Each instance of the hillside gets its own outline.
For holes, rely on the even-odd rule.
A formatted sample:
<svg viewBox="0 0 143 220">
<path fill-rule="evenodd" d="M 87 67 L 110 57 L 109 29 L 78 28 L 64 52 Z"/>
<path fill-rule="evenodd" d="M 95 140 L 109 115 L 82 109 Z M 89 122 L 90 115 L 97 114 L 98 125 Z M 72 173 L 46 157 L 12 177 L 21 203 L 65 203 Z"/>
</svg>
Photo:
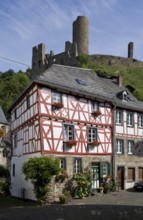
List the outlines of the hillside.
<svg viewBox="0 0 143 220">
<path fill-rule="evenodd" d="M 81 55 L 79 58 L 80 65 L 81 67 L 93 69 L 99 76 L 108 78 L 112 76 L 116 76 L 121 75 L 123 80 L 123 84 L 126 86 L 130 85 L 132 87 L 136 90 L 133 91 L 133 93 L 139 100 L 143 101 L 143 62 L 133 59 L 124 58 L 111 56 L 105 55 L 94 55 L 90 56 L 86 55 Z"/>
</svg>

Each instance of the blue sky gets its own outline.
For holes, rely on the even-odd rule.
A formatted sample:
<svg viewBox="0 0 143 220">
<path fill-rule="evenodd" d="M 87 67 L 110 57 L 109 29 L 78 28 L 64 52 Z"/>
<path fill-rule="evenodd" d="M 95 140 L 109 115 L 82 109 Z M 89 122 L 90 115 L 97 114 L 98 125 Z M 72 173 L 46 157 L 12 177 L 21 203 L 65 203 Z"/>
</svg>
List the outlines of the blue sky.
<svg viewBox="0 0 143 220">
<path fill-rule="evenodd" d="M 56 54 L 64 51 L 65 41 L 72 41 L 72 24 L 75 19 L 76 21 L 77 16 L 84 15 L 88 17 L 89 23 L 89 54 L 106 54 L 127 57 L 127 48 L 130 41 L 134 42 L 134 58 L 143 61 L 143 16 L 142 18 L 143 10 L 143 0 L 2 0 L 0 2 L 0 71 L 4 72 L 10 69 L 17 71 L 20 69 L 24 71 L 31 65 L 32 51 L 32 47 L 33 47 L 43 42 L 46 46 L 46 53 L 49 53 L 51 49 Z M 3 57 L 26 64 L 24 65 L 15 63 L 2 58 Z"/>
</svg>

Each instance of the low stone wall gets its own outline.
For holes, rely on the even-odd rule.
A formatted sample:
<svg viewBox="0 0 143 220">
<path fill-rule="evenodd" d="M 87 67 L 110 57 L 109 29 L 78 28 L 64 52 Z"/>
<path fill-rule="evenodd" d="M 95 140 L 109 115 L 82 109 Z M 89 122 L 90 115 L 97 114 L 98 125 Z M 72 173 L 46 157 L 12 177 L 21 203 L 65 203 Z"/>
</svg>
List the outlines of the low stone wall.
<svg viewBox="0 0 143 220">
<path fill-rule="evenodd" d="M 59 202 L 59 196 L 62 194 L 65 187 L 66 181 L 68 180 L 66 180 L 62 182 L 57 182 L 55 181 L 55 177 L 56 176 L 52 177 L 52 179 L 48 187 L 49 189 L 49 191 L 47 195 L 46 200 L 46 201 L 44 202 L 49 203 Z"/>
</svg>

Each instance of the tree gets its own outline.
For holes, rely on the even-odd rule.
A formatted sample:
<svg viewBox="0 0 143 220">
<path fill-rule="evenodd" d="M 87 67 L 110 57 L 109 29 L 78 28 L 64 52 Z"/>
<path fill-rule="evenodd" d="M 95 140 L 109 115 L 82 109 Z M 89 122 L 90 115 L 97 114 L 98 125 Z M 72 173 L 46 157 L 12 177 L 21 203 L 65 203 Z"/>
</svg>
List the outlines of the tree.
<svg viewBox="0 0 143 220">
<path fill-rule="evenodd" d="M 47 192 L 48 192 L 48 185 L 50 182 L 53 175 L 57 175 L 60 171 L 61 170 L 59 166 L 59 160 L 57 159 L 54 160 L 54 159 L 44 156 L 46 157 L 35 157 L 31 158 L 26 162 L 24 163 L 22 168 L 23 172 L 25 175 L 25 180 L 29 180 L 30 179 L 34 187 L 34 189 L 33 190 L 36 195 L 37 200 L 41 203 L 45 200 Z"/>
<path fill-rule="evenodd" d="M 13 70 L 10 70 L 0 75 L 0 104 L 2 107 L 4 111 L 5 115 L 7 115 L 7 111 L 10 106 L 12 103 L 18 96 L 23 90 L 30 81 L 30 79 L 27 74 L 25 74 L 20 71 L 18 73 L 14 73 Z"/>
</svg>

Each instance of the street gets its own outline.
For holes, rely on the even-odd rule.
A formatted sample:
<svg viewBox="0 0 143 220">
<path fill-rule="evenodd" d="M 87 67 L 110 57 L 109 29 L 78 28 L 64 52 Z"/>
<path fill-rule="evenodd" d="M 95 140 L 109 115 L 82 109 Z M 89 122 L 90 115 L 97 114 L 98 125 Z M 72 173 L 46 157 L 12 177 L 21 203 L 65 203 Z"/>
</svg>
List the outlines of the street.
<svg viewBox="0 0 143 220">
<path fill-rule="evenodd" d="M 13 207 L 8 207 L 0 208 L 0 220 L 33 220 L 31 219 L 38 220 L 83 220 L 85 219 L 90 220 L 94 219 L 95 220 L 109 220 L 113 219 L 118 220 L 143 220 L 143 192 L 134 192 L 120 191 L 122 192 L 117 192 L 106 194 L 100 195 L 99 193 L 92 197 L 85 198 L 83 199 L 71 200 L 68 204 L 64 205 L 60 204 L 54 204 L 41 207 L 40 206 L 26 207 L 21 206 Z"/>
</svg>

